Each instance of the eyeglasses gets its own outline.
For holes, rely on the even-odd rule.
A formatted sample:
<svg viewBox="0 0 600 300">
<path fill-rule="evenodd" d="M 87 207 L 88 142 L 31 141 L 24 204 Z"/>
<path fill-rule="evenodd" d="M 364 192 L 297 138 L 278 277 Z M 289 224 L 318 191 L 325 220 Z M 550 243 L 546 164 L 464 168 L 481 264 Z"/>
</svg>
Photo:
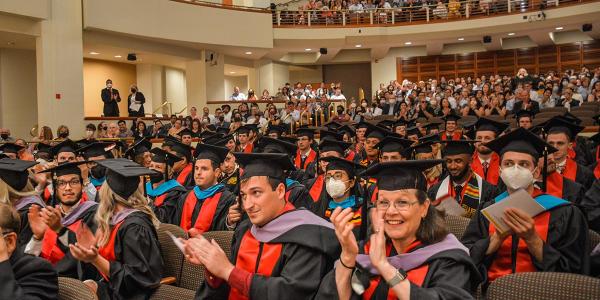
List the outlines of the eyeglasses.
<svg viewBox="0 0 600 300">
<path fill-rule="evenodd" d="M 406 211 L 413 205 L 419 202 L 417 201 L 410 202 L 401 200 L 397 200 L 392 202 L 394 207 L 399 211 Z M 385 211 L 390 208 L 391 204 L 391 202 L 386 200 L 381 200 L 383 201 L 378 201 L 376 204 L 376 209 L 380 211 Z"/>
<path fill-rule="evenodd" d="M 336 180 L 343 180 L 343 173 L 341 172 L 337 172 L 331 175 L 329 175 L 329 174 L 325 176 L 325 179 L 326 181 L 332 178 Z"/>
<path fill-rule="evenodd" d="M 57 181 L 57 183 L 58 187 L 62 189 L 66 188 L 67 184 L 72 187 L 81 185 L 81 181 L 78 179 L 73 179 L 69 181 L 63 181 L 61 180 Z"/>
</svg>

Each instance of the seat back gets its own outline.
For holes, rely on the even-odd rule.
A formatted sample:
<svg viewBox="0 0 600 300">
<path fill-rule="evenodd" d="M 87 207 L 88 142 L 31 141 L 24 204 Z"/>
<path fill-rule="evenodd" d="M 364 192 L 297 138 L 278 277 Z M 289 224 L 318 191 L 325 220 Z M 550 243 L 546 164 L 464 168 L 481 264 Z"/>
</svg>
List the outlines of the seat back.
<svg viewBox="0 0 600 300">
<path fill-rule="evenodd" d="M 600 299 L 600 279 L 577 274 L 550 272 L 533 272 L 529 273 L 517 273 L 504 276 L 497 279 L 491 283 L 487 291 L 487 299 L 492 300 L 502 300 L 506 299 L 517 300 L 551 299 L 562 300 L 567 299 L 571 300 L 586 299 Z"/>
<path fill-rule="evenodd" d="M 470 221 L 470 219 L 464 217 L 452 215 L 446 215 L 445 218 L 446 225 L 449 232 L 453 234 L 460 240 L 462 237 Z"/>
<path fill-rule="evenodd" d="M 600 244 L 600 234 L 592 230 L 589 230 L 590 244 L 590 251 Z"/>
<path fill-rule="evenodd" d="M 154 292 L 150 298 L 150 300 L 171 300 L 175 299 L 180 300 L 189 300 L 194 299 L 195 294 L 196 290 L 190 290 L 182 288 L 169 285 L 165 285 L 163 284 Z"/>
<path fill-rule="evenodd" d="M 173 224 L 161 223 L 157 231 L 161 253 L 164 265 L 162 277 L 175 277 L 175 285 L 177 285 L 178 287 L 181 276 L 181 272 L 184 260 L 184 256 L 174 243 L 171 238 L 167 233 L 168 232 L 179 238 L 186 238 L 187 236 L 186 232 L 181 228 Z"/>
<path fill-rule="evenodd" d="M 58 285 L 59 289 L 58 294 L 58 300 L 97 300 L 97 296 L 81 281 L 76 279 L 65 277 L 58 277 Z"/>
<path fill-rule="evenodd" d="M 181 279 L 178 286 L 182 288 L 193 290 L 197 290 L 201 284 L 204 279 L 205 272 L 204 267 L 192 264 L 185 260 L 182 268 Z M 202 235 L 209 240 L 214 239 L 224 251 L 229 258 L 231 254 L 231 243 L 233 235 L 233 231 L 213 231 L 211 232 L 206 232 Z"/>
</svg>

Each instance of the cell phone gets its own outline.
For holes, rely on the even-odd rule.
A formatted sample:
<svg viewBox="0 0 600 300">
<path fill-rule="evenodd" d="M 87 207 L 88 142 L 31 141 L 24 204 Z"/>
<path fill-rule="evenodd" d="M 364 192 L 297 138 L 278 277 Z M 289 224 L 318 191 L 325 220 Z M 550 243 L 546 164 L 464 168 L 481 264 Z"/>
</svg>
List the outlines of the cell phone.
<svg viewBox="0 0 600 300">
<path fill-rule="evenodd" d="M 184 244 L 176 237 L 170 232 L 168 231 L 166 231 L 167 235 L 172 239 L 174 243 L 180 250 L 183 254 L 185 252 L 184 249 Z"/>
</svg>

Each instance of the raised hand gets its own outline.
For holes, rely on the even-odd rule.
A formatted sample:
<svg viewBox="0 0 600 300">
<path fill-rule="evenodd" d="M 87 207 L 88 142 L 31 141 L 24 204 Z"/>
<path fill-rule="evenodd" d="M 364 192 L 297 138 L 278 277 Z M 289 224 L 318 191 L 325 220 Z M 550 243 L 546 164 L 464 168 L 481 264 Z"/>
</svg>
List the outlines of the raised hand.
<svg viewBox="0 0 600 300">
<path fill-rule="evenodd" d="M 330 219 L 334 226 L 336 235 L 342 248 L 342 252 L 340 257 L 345 265 L 350 266 L 354 265 L 356 257 L 359 251 L 357 242 L 352 230 L 355 226 L 353 224 L 348 222 L 352 219 L 354 213 L 350 207 L 343 210 L 339 207 L 333 211 Z"/>
<path fill-rule="evenodd" d="M 33 234 L 33 237 L 37 240 L 42 240 L 46 231 L 48 227 L 41 214 L 40 207 L 37 205 L 31 205 L 28 212 L 28 221 Z"/>
<path fill-rule="evenodd" d="M 373 222 L 374 233 L 370 236 L 370 243 L 369 254 L 371 262 L 375 268 L 379 270 L 388 264 L 387 257 L 386 244 L 386 240 L 384 230 L 384 221 L 383 217 L 377 210 L 373 210 L 371 214 Z"/>
<path fill-rule="evenodd" d="M 58 204 L 56 207 L 47 206 L 41 210 L 41 214 L 40 214 L 44 221 L 47 226 L 51 229 L 56 232 L 59 232 L 63 227 L 61 222 L 62 216 L 59 206 Z"/>
<path fill-rule="evenodd" d="M 237 223 L 241 220 L 242 214 L 239 204 L 236 200 L 235 204 L 229 207 L 227 218 L 227 225 L 231 227 L 232 226 Z"/>
</svg>

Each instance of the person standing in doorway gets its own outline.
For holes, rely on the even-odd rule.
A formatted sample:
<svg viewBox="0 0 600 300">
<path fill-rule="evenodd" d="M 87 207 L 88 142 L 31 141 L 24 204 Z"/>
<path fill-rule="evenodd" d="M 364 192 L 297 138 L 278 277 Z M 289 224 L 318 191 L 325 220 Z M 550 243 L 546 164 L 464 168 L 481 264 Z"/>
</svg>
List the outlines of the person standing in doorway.
<svg viewBox="0 0 600 300">
<path fill-rule="evenodd" d="M 138 89 L 137 85 L 133 84 L 130 87 L 131 94 L 129 94 L 128 99 L 128 109 L 129 117 L 142 117 L 145 115 L 144 110 L 145 97 Z"/>
<path fill-rule="evenodd" d="M 118 104 L 121 100 L 121 98 L 118 90 L 113 88 L 111 79 L 106 79 L 106 88 L 102 89 L 101 94 L 101 98 L 104 104 L 103 111 L 103 115 L 106 117 L 119 117 L 119 109 Z"/>
</svg>

